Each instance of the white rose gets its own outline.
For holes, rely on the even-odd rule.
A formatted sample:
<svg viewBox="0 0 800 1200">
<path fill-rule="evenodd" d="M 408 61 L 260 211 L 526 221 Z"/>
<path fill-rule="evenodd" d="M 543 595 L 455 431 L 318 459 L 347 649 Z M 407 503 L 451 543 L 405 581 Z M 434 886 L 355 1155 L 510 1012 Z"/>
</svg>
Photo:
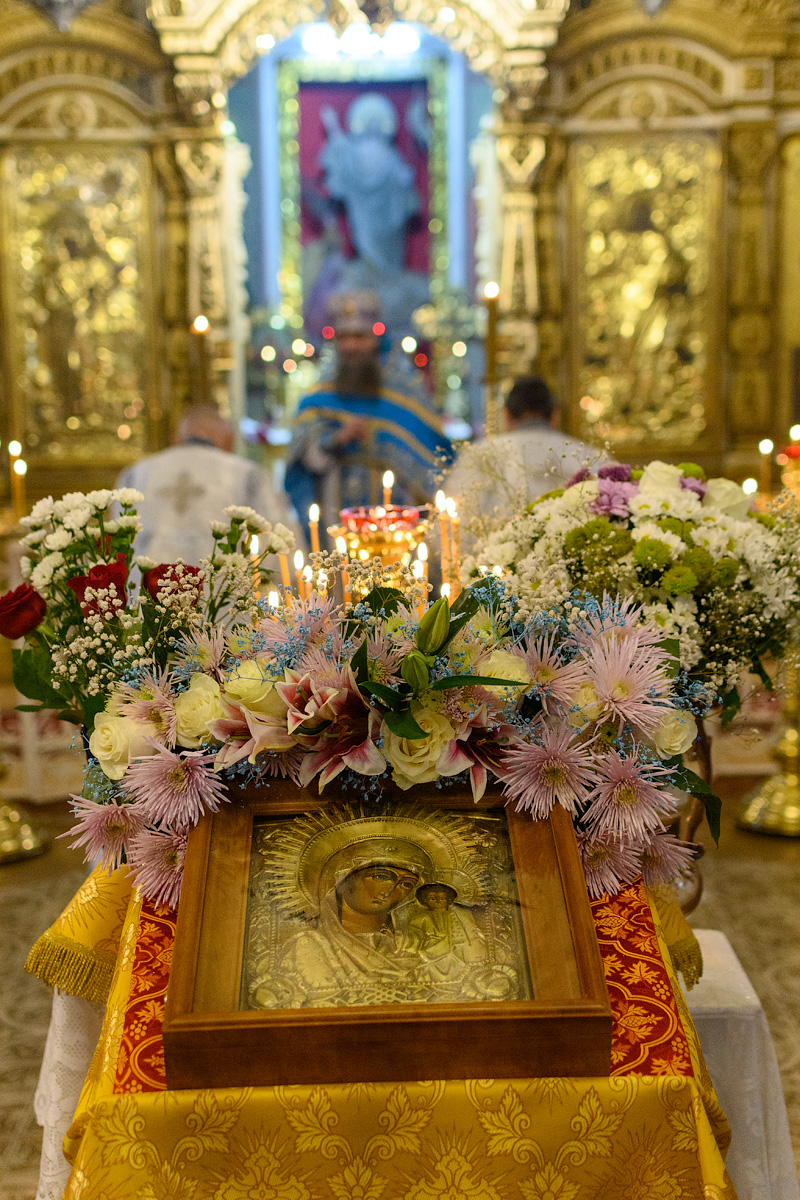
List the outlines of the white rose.
<svg viewBox="0 0 800 1200">
<path fill-rule="evenodd" d="M 707 490 L 702 502 L 704 507 L 714 507 L 726 514 L 737 519 L 745 519 L 751 504 L 751 498 L 744 493 L 739 485 L 728 479 L 722 477 L 710 479 L 707 484 Z"/>
<path fill-rule="evenodd" d="M 681 468 L 656 460 L 647 465 L 639 482 L 640 492 L 672 490 L 681 490 L 680 483 L 682 472 Z"/>
<path fill-rule="evenodd" d="M 409 739 L 393 734 L 384 721 L 381 729 L 383 740 L 383 753 L 392 768 L 392 778 L 401 789 L 406 790 L 416 784 L 432 782 L 438 778 L 437 762 L 443 750 L 453 738 L 455 731 L 449 720 L 436 711 L 412 705 L 412 712 L 415 720 L 428 735 L 425 739 Z"/>
<path fill-rule="evenodd" d="M 666 758 L 684 754 L 690 749 L 697 735 L 696 721 L 692 714 L 684 710 L 674 709 L 667 709 L 659 725 L 653 733 L 652 738 L 656 751 L 662 758 Z"/>
<path fill-rule="evenodd" d="M 480 674 L 509 680 L 514 686 L 504 687 L 500 685 L 487 685 L 487 689 L 502 699 L 518 698 L 531 686 L 532 678 L 524 659 L 507 651 L 501 650 L 495 650 L 480 665 Z"/>
<path fill-rule="evenodd" d="M 187 748 L 198 748 L 210 738 L 210 723 L 224 716 L 219 684 L 210 677 L 201 673 L 197 673 L 192 676 L 188 690 L 178 695 L 174 703 L 178 744 Z"/>
<path fill-rule="evenodd" d="M 577 513 L 581 508 L 586 508 L 597 499 L 599 490 L 596 479 L 586 480 L 567 488 L 558 500 L 558 506 L 561 511 L 571 513 Z"/>
<path fill-rule="evenodd" d="M 89 748 L 91 753 L 98 761 L 105 775 L 113 780 L 119 780 L 124 774 L 131 759 L 154 755 L 157 751 L 146 739 L 153 736 L 155 731 L 152 726 L 139 724 L 131 718 L 118 715 L 105 711 L 95 715 L 94 729 L 89 739 Z"/>
<path fill-rule="evenodd" d="M 574 703 L 567 715 L 569 722 L 578 729 L 586 723 L 598 720 L 604 711 L 604 706 L 598 698 L 594 685 L 588 680 L 579 685 L 577 692 L 574 698 Z"/>
<path fill-rule="evenodd" d="M 284 673 L 275 664 L 262 659 L 245 659 L 228 673 L 222 694 L 228 699 L 243 706 L 251 711 L 263 713 L 281 719 L 287 711 L 287 705 L 275 690 L 275 683 L 284 681 Z"/>
</svg>

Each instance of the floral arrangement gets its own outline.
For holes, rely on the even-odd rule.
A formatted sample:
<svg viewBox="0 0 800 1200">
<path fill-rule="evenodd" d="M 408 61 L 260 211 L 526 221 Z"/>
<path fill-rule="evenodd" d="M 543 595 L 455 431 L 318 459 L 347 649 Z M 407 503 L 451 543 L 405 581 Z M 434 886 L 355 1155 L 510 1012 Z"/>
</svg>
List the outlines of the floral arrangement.
<svg viewBox="0 0 800 1200">
<path fill-rule="evenodd" d="M 127 861 L 145 895 L 173 905 L 179 896 L 187 834 L 204 813 L 216 811 L 237 781 L 267 786 L 279 776 L 322 791 L 332 782 L 378 800 L 387 788 L 468 783 L 477 802 L 490 782 L 501 786 L 508 801 L 537 820 L 560 804 L 573 817 L 590 893 L 615 892 L 642 872 L 648 882 L 669 880 L 688 866 L 693 850 L 668 831 L 676 815 L 676 787 L 709 797 L 710 789 L 681 763 L 695 736 L 700 700 L 663 644 L 663 630 L 631 602 L 576 593 L 523 614 L 504 582 L 482 578 L 456 598 L 428 604 L 425 584 L 401 570 L 399 586 L 387 586 L 378 560 L 366 563 L 315 555 L 315 566 L 330 585 L 345 564 L 355 600 L 339 604 L 331 591 L 259 599 L 263 573 L 244 552 L 255 529 L 274 551 L 285 552 L 288 535 L 248 510 L 228 509 L 229 525 L 214 528 L 214 553 L 201 567 L 141 562 L 142 584 L 136 595 L 130 577 L 137 494 L 117 491 L 40 502 L 28 519 L 29 582 L 0 600 L 0 632 L 28 638 L 16 661 L 18 681 L 33 699 L 91 725 L 84 795 L 75 798 L 76 844 L 111 869 Z M 115 500 L 122 516 L 107 521 L 104 506 Z"/>
<path fill-rule="evenodd" d="M 562 489 L 551 491 L 528 506 L 525 511 L 481 537 L 461 569 L 466 581 L 490 570 L 508 580 L 518 596 L 522 616 L 565 599 L 576 587 L 600 598 L 606 592 L 628 596 L 640 606 L 641 618 L 660 628 L 663 643 L 678 660 L 686 678 L 706 688 L 706 706 L 722 702 L 724 721 L 733 718 L 741 703 L 737 685 L 743 671 L 753 670 L 771 687 L 762 659 L 783 654 L 800 615 L 800 580 L 797 567 L 800 544 L 800 518 L 795 504 L 783 499 L 771 512 L 756 512 L 740 487 L 726 478 L 706 479 L 702 468 L 690 462 L 675 466 L 655 460 L 640 471 L 622 463 L 600 466 L 595 477 L 583 469 Z"/>
</svg>

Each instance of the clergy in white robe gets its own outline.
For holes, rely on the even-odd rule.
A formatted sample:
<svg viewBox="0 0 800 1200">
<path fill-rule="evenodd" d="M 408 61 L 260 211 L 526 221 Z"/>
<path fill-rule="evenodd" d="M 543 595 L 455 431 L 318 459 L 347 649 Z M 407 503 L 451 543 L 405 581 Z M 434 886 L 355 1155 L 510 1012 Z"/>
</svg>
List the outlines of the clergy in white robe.
<svg viewBox="0 0 800 1200">
<path fill-rule="evenodd" d="M 536 377 L 524 377 L 515 383 L 507 397 L 504 410 L 507 432 L 465 445 L 442 486 L 448 496 L 455 498 L 464 530 L 480 532 L 488 522 L 498 518 L 506 519 L 546 492 L 563 487 L 579 471 L 611 459 L 608 454 L 554 428 L 558 412 L 554 398 L 544 381 Z"/>
<path fill-rule="evenodd" d="M 137 506 L 143 528 L 136 541 L 136 552 L 160 563 L 180 560 L 196 566 L 212 550 L 211 521 L 225 521 L 224 509 L 230 505 L 249 506 L 273 524 L 282 523 L 298 535 L 297 522 L 284 494 L 277 490 L 267 472 L 258 465 L 233 454 L 234 428 L 211 407 L 198 406 L 188 409 L 177 429 L 175 444 L 127 468 L 120 476 L 117 486 L 137 488 L 145 498 Z"/>
</svg>

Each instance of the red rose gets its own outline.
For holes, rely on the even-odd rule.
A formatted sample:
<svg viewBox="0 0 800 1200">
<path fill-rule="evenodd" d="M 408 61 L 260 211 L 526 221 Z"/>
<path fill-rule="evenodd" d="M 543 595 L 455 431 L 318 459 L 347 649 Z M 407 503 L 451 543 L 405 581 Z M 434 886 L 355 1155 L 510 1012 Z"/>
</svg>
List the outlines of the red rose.
<svg viewBox="0 0 800 1200">
<path fill-rule="evenodd" d="M 183 591 L 191 588 L 199 599 L 202 589 L 201 571 L 199 567 L 183 564 L 161 564 L 144 572 L 142 578 L 142 585 L 154 601 L 158 600 L 159 589 L 166 583 L 179 583 Z"/>
<path fill-rule="evenodd" d="M 86 600 L 87 588 L 97 592 L 103 590 L 108 592 L 113 584 L 115 594 L 106 598 L 114 611 L 124 608 L 126 604 L 126 595 L 125 586 L 128 576 L 128 570 L 124 553 L 119 552 L 115 562 L 97 565 L 91 568 L 87 576 L 74 577 L 66 581 L 67 585 L 75 594 L 84 616 L 102 612 L 96 597 Z M 104 610 L 102 615 L 114 615 Z"/>
<path fill-rule="evenodd" d="M 0 635 L 12 640 L 25 636 L 39 625 L 45 616 L 47 606 L 44 598 L 28 584 L 24 583 L 0 598 Z"/>
</svg>

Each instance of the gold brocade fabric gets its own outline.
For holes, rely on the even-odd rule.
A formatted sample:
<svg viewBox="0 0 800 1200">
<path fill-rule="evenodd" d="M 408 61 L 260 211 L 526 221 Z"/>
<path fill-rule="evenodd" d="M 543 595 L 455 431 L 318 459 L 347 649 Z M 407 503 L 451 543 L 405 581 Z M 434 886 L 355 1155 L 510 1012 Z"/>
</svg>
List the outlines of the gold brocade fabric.
<svg viewBox="0 0 800 1200">
<path fill-rule="evenodd" d="M 92 872 L 54 924 L 39 938 L 30 951 L 25 968 L 53 988 L 101 1004 L 106 1002 L 114 973 L 119 943 L 132 892 L 131 878 L 125 867 L 109 872 L 98 865 Z"/>
<path fill-rule="evenodd" d="M 691 990 L 703 975 L 703 962 L 701 949 L 698 940 L 685 918 L 678 903 L 674 888 L 668 885 L 663 884 L 649 889 L 650 899 L 659 916 L 674 971 L 682 974 L 687 990 Z"/>
<path fill-rule="evenodd" d="M 133 994 L 139 985 L 134 966 L 141 928 L 145 944 L 150 926 L 149 970 L 157 978 L 158 917 L 142 913 L 141 901 L 134 899 L 129 907 L 103 1032 L 65 1148 L 74 1166 L 64 1200 L 736 1200 L 722 1160 L 731 1134 L 715 1097 L 678 987 L 675 991 L 691 1061 L 691 1074 L 619 1075 L 612 1078 L 426 1082 L 189 1091 L 136 1091 L 129 1064 L 120 1058 Z M 614 921 L 613 901 L 601 906 L 605 923 Z M 660 950 L 667 952 L 656 913 L 652 913 Z"/>
</svg>

